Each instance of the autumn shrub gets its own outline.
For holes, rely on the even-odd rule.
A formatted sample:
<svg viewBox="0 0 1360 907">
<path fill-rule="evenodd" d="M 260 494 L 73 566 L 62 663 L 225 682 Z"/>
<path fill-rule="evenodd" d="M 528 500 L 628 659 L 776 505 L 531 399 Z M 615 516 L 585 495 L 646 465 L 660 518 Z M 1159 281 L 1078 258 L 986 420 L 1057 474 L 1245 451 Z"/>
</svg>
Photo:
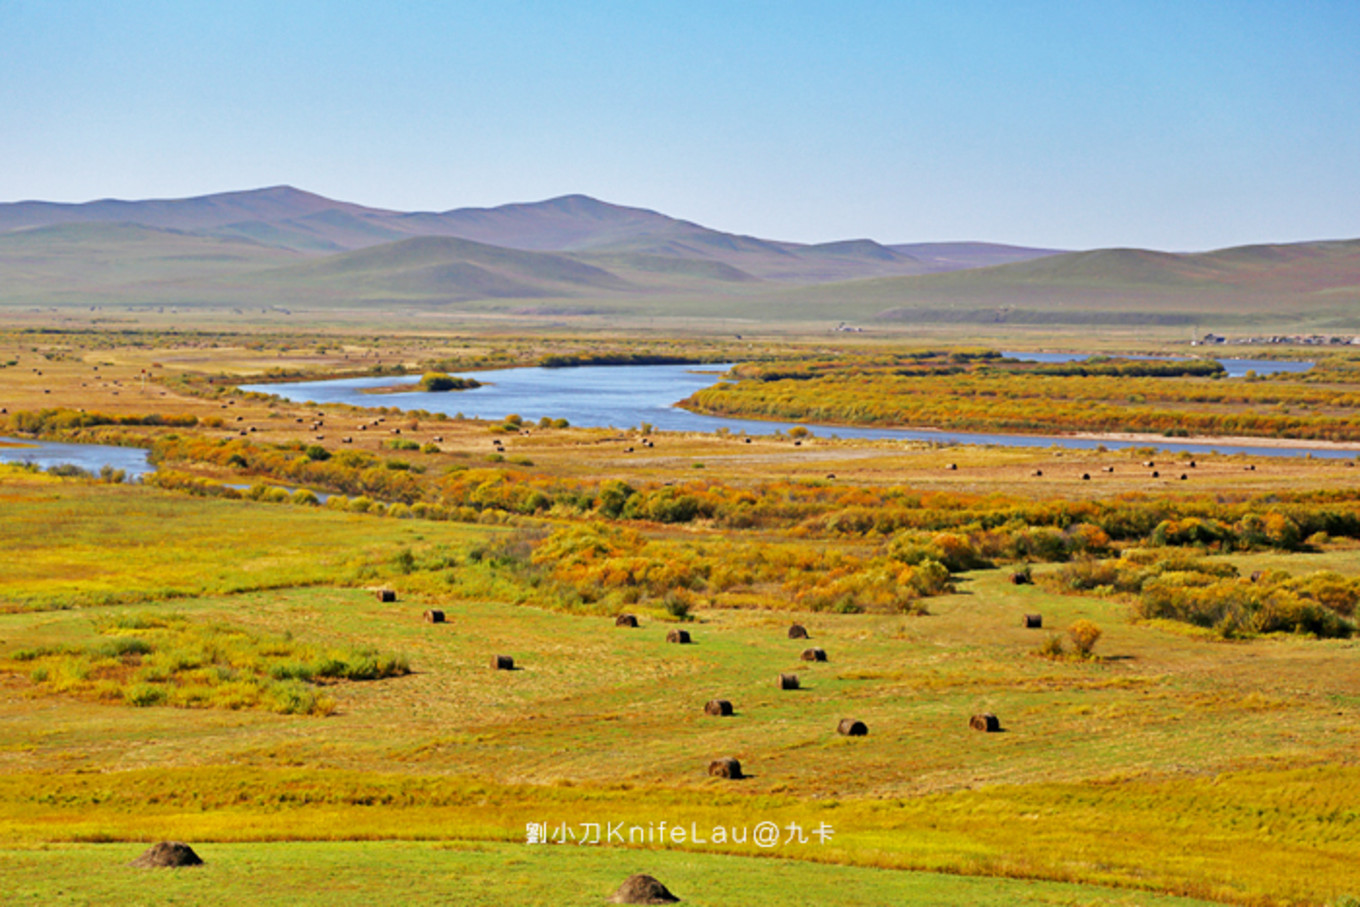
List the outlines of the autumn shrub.
<svg viewBox="0 0 1360 907">
<path fill-rule="evenodd" d="M 1100 627 L 1089 620 L 1082 619 L 1073 623 L 1068 629 L 1068 635 L 1075 647 L 1077 654 L 1084 659 L 1092 657 L 1094 647 L 1103 633 Z"/>
</svg>

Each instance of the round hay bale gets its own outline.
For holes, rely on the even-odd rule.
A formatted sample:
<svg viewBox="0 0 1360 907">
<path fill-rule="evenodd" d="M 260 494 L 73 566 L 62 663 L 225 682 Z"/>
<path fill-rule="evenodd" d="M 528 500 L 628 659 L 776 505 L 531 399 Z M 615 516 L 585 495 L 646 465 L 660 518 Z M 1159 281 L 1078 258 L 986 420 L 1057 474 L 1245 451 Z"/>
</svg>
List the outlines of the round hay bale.
<svg viewBox="0 0 1360 907">
<path fill-rule="evenodd" d="M 865 736 L 868 732 L 867 725 L 860 721 L 852 719 L 842 719 L 839 723 L 837 729 L 838 734 L 846 736 Z"/>
<path fill-rule="evenodd" d="M 1042 628 L 1042 618 L 1041 614 L 1024 614 L 1022 621 L 1022 627 L 1029 629 L 1038 629 Z"/>
<path fill-rule="evenodd" d="M 1182 473 L 1179 478 L 1179 479 L 1183 481 L 1188 480 L 1188 474 L 1184 473 Z"/>
<path fill-rule="evenodd" d="M 1042 477 L 1044 472 L 1040 469 L 1035 469 L 1032 474 L 1033 477 Z"/>
<path fill-rule="evenodd" d="M 1148 461 L 1144 461 L 1143 464 L 1144 467 L 1151 468 L 1155 467 L 1155 461 L 1150 460 Z"/>
<path fill-rule="evenodd" d="M 958 469 L 957 464 L 951 463 L 946 466 L 946 470 L 951 471 L 955 471 Z"/>
<path fill-rule="evenodd" d="M 749 444 L 753 441 L 749 438 L 744 438 L 744 443 Z"/>
<path fill-rule="evenodd" d="M 737 759 L 730 757 L 726 757 L 709 762 L 708 772 L 710 776 L 732 779 L 739 779 L 743 777 L 741 765 Z"/>
<path fill-rule="evenodd" d="M 1188 464 L 1189 468 L 1196 468 L 1197 464 L 1194 460 L 1190 460 Z"/>
<path fill-rule="evenodd" d="M 1081 480 L 1085 481 L 1089 481 L 1090 477 L 1089 473 L 1083 473 L 1081 476 Z"/>
<path fill-rule="evenodd" d="M 975 715 L 970 718 L 969 727 L 975 730 L 989 733 L 994 732 L 998 732 L 1000 729 L 999 719 L 993 714 L 989 713 L 984 713 Z"/>
<path fill-rule="evenodd" d="M 677 629 L 673 629 L 667 633 L 666 641 L 669 643 L 688 644 L 691 642 L 690 634 L 685 630 Z"/>
<path fill-rule="evenodd" d="M 397 600 L 395 591 L 390 589 L 380 589 L 375 592 L 377 598 L 380 602 L 387 603 L 394 602 Z"/>
<path fill-rule="evenodd" d="M 733 713 L 733 708 L 731 702 L 727 700 L 715 699 L 707 702 L 704 708 L 705 713 L 709 715 L 720 716 L 731 716 Z"/>
<path fill-rule="evenodd" d="M 140 868 L 162 868 L 195 866 L 202 865 L 203 861 L 188 844 L 180 842 L 161 841 L 155 844 L 128 865 Z"/>
<path fill-rule="evenodd" d="M 778 675 L 777 685 L 780 690 L 795 690 L 799 689 L 799 680 L 797 675 L 782 673 Z"/>
<path fill-rule="evenodd" d="M 817 647 L 804 649 L 800 656 L 803 661 L 812 662 L 823 662 L 827 661 L 827 656 L 824 650 Z"/>
<path fill-rule="evenodd" d="M 1153 478 L 1159 478 L 1159 472 L 1154 470 L 1151 474 L 1152 479 Z"/>
<path fill-rule="evenodd" d="M 1112 466 L 1103 467 L 1103 471 L 1107 473 L 1111 473 L 1111 474 L 1115 472 L 1115 468 Z"/>
<path fill-rule="evenodd" d="M 625 627 L 634 628 L 638 627 L 638 621 L 635 615 L 629 614 L 621 614 L 616 617 L 615 627 Z"/>
<path fill-rule="evenodd" d="M 832 473 L 828 473 L 825 477 L 829 480 L 833 480 L 836 479 L 836 474 Z"/>
<path fill-rule="evenodd" d="M 1015 585 L 1019 585 L 1032 584 L 1032 578 L 1030 574 L 1022 571 L 1018 571 L 1010 574 L 1010 582 Z"/>
<path fill-rule="evenodd" d="M 1256 467 L 1254 464 L 1250 464 L 1245 467 L 1245 471 L 1255 471 Z M 1350 466 L 1353 465 L 1349 462 L 1345 465 Z"/>
<path fill-rule="evenodd" d="M 627 904 L 641 904 L 652 905 L 680 902 L 679 898 L 672 893 L 660 882 L 652 876 L 644 874 L 635 874 L 627 879 L 610 899 L 610 903 Z"/>
<path fill-rule="evenodd" d="M 511 656 L 501 655 L 495 655 L 492 659 L 492 668 L 498 670 L 514 670 L 514 661 Z"/>
<path fill-rule="evenodd" d="M 445 623 L 445 615 L 444 611 L 437 609 L 429 609 L 424 612 L 424 620 L 430 623 Z"/>
<path fill-rule="evenodd" d="M 788 629 L 788 638 L 793 639 L 809 639 L 808 631 L 802 625 L 794 624 Z"/>
</svg>

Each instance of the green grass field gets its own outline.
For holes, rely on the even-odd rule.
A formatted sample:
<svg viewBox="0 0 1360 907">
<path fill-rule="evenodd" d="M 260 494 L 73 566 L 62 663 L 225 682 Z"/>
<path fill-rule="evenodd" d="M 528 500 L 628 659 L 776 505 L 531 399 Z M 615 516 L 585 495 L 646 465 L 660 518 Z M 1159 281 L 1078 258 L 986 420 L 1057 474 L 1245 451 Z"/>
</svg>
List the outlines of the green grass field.
<svg viewBox="0 0 1360 907">
<path fill-rule="evenodd" d="M 668 624 L 643 612 L 643 627 L 617 629 L 610 618 L 440 595 L 432 574 L 401 574 L 393 565 L 401 549 L 454 558 L 501 529 L 186 497 L 10 471 L 4 484 L 6 545 L 26 553 L 0 567 L 0 868 L 61 854 L 96 861 L 114 845 L 41 850 L 47 845 L 182 838 L 203 845 L 272 841 L 267 849 L 226 848 L 265 877 L 304 853 L 302 873 L 323 873 L 337 859 L 326 847 L 284 841 L 482 841 L 500 847 L 479 851 L 439 851 L 436 845 L 362 844 L 426 863 L 444 853 L 467 853 L 491 887 L 523 876 L 524 899 L 544 903 L 554 883 L 522 842 L 526 822 L 624 822 L 644 826 L 662 820 L 701 828 L 766 820 L 836 830 L 830 843 L 791 844 L 783 854 L 803 862 L 757 860 L 839 890 L 838 880 L 877 868 L 1128 887 L 1247 904 L 1317 903 L 1360 889 L 1356 815 L 1348 805 L 1360 788 L 1357 642 L 1277 637 L 1238 642 L 1128 622 L 1126 606 L 1114 600 L 1011 585 L 1001 569 L 962 575 L 958 593 L 928 600 L 930 615 L 792 614 L 757 610 L 700 610 L 690 646 L 666 644 Z M 370 646 L 409 658 L 413 674 L 324 686 L 337 707 L 328 717 L 249 709 L 136 707 L 46 691 L 15 656 L 26 647 L 85 644 L 100 640 L 99 627 L 141 613 L 181 614 L 190 625 L 224 625 L 313 646 Z M 870 873 L 888 900 L 1044 897 L 1049 903 L 1106 903 L 1107 893 L 950 877 Z M 1046 627 L 1094 619 L 1105 631 L 1094 662 L 1050 661 L 1031 654 L 1047 633 L 1020 627 L 1022 612 L 1043 612 Z M 705 867 L 722 859 L 667 853 L 677 890 L 694 880 L 695 902 L 743 903 L 756 884 L 727 892 Z M 1316 565 L 1355 574 L 1360 552 L 1232 555 L 1243 567 Z M 35 896 L 118 897 L 125 875 L 94 876 L 80 869 Z M 585 852 L 579 889 L 607 891 L 632 853 L 611 848 Z M 706 777 L 706 763 L 736 755 L 751 777 L 737 783 Z M 980 710 L 1000 715 L 1006 733 L 983 735 L 966 729 Z M 869 724 L 867 738 L 839 738 L 834 726 L 844 716 Z M 709 698 L 734 701 L 736 715 L 719 719 L 702 714 Z M 62 577 L 102 575 L 104 584 L 66 592 Z M 780 692 L 773 679 L 781 671 L 797 672 L 804 690 Z M 421 610 L 441 606 L 450 616 L 443 626 L 421 621 Z M 419 896 L 439 901 L 438 875 L 422 878 Z M 811 643 L 787 639 L 787 623 L 805 622 Z M 383 603 L 365 585 L 393 585 L 398 602 Z M 819 645 L 829 661 L 799 661 L 804 645 Z M 516 657 L 515 672 L 489 666 L 493 654 Z M 743 856 L 762 853 L 752 843 L 719 848 Z"/>
<path fill-rule="evenodd" d="M 1203 901 L 1059 883 L 989 879 L 823 865 L 796 861 L 657 851 L 473 843 L 358 842 L 200 846 L 204 866 L 169 870 L 138 870 L 125 865 L 143 849 L 140 845 L 64 845 L 0 852 L 0 885 L 6 892 L 6 903 L 15 905 L 152 904 L 242 905 L 289 903 L 306 907 L 341 907 L 382 902 L 409 904 L 551 904 L 565 907 L 602 905 L 624 879 L 637 871 L 656 876 L 687 904 L 731 907 L 771 902 L 802 907 L 853 907 L 866 904 L 973 905 L 980 907 L 1084 907 L 1088 905 L 1190 907 Z"/>
</svg>

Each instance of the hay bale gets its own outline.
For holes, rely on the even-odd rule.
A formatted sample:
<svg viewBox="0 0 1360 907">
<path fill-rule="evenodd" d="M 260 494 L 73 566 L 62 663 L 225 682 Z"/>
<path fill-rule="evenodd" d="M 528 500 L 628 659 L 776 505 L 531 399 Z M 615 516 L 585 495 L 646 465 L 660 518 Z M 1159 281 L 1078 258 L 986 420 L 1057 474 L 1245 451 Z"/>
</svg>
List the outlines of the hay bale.
<svg viewBox="0 0 1360 907">
<path fill-rule="evenodd" d="M 800 657 L 803 661 L 812 662 L 823 662 L 827 661 L 827 656 L 824 650 L 820 648 L 814 647 L 803 650 Z"/>
<path fill-rule="evenodd" d="M 744 443 L 749 444 L 753 441 L 749 438 L 744 438 Z"/>
<path fill-rule="evenodd" d="M 444 611 L 437 609 L 429 609 L 424 612 L 423 616 L 425 621 L 431 623 L 445 623 L 445 615 Z"/>
<path fill-rule="evenodd" d="M 955 471 L 958 469 L 957 464 L 951 463 L 946 466 L 946 470 L 951 471 Z"/>
<path fill-rule="evenodd" d="M 1186 473 L 1182 473 L 1179 478 L 1179 479 L 1183 481 L 1188 480 L 1188 476 Z"/>
<path fill-rule="evenodd" d="M 743 777 L 741 766 L 737 759 L 730 757 L 726 757 L 709 762 L 708 773 L 711 776 L 732 779 L 739 779 Z"/>
<path fill-rule="evenodd" d="M 797 675 L 782 673 L 778 675 L 777 685 L 779 690 L 795 690 L 799 689 L 799 680 Z"/>
<path fill-rule="evenodd" d="M 616 617 L 615 623 L 616 627 L 627 627 L 634 628 L 638 627 L 638 621 L 635 615 L 629 614 L 621 614 Z"/>
<path fill-rule="evenodd" d="M 500 670 L 514 670 L 515 667 L 513 657 L 505 655 L 494 655 L 491 662 L 493 669 Z"/>
<path fill-rule="evenodd" d="M 1245 471 L 1255 471 L 1256 467 L 1254 464 L 1250 464 L 1245 467 Z M 1350 466 L 1353 465 L 1349 462 L 1345 465 Z"/>
<path fill-rule="evenodd" d="M 1022 627 L 1029 629 L 1042 629 L 1042 614 L 1024 614 L 1022 621 Z"/>
<path fill-rule="evenodd" d="M 161 841 L 149 848 L 128 865 L 139 868 L 162 868 L 195 866 L 202 865 L 203 861 L 188 844 L 180 842 Z"/>
<path fill-rule="evenodd" d="M 1155 467 L 1155 461 L 1150 460 L 1148 461 L 1144 461 L 1143 464 L 1144 467 L 1151 468 Z"/>
<path fill-rule="evenodd" d="M 715 699 L 707 702 L 704 708 L 705 713 L 709 715 L 720 716 L 731 716 L 733 713 L 733 706 L 729 700 Z"/>
<path fill-rule="evenodd" d="M 832 480 L 836 479 L 836 474 L 834 473 L 829 473 L 825 475 L 828 480 Z"/>
<path fill-rule="evenodd" d="M 1089 481 L 1090 477 L 1089 473 L 1083 473 L 1081 476 L 1081 480 L 1085 481 Z"/>
<path fill-rule="evenodd" d="M 1153 478 L 1159 478 L 1159 472 L 1154 470 L 1151 474 L 1152 479 Z"/>
<path fill-rule="evenodd" d="M 1022 571 L 1018 571 L 1010 574 L 1010 582 L 1015 585 L 1019 585 L 1032 584 L 1032 578 L 1029 573 Z"/>
<path fill-rule="evenodd" d="M 391 589 L 380 589 L 375 591 L 378 601 L 385 603 L 395 602 L 397 600 L 395 591 Z"/>
<path fill-rule="evenodd" d="M 793 639 L 809 639 L 808 631 L 802 625 L 794 624 L 788 629 L 788 638 Z"/>
<path fill-rule="evenodd" d="M 839 723 L 837 729 L 838 734 L 846 736 L 865 736 L 868 732 L 867 725 L 860 721 L 852 719 L 842 719 Z"/>
<path fill-rule="evenodd" d="M 643 874 L 635 874 L 627 879 L 610 899 L 610 903 L 627 904 L 644 904 L 653 905 L 679 902 L 681 900 L 673 894 L 660 882 L 652 876 Z"/>
<path fill-rule="evenodd" d="M 974 714 L 970 719 L 969 725 L 971 729 L 984 732 L 996 732 L 1000 731 L 1000 726 L 998 718 L 993 714 L 990 713 Z"/>
<path fill-rule="evenodd" d="M 793 442 L 795 447 L 796 446 L 801 446 L 802 442 L 801 440 L 796 440 Z"/>
<path fill-rule="evenodd" d="M 1044 472 L 1040 469 L 1035 469 L 1032 474 L 1033 477 L 1042 477 Z"/>
<path fill-rule="evenodd" d="M 1107 473 L 1112 473 L 1116 472 L 1113 466 L 1107 466 L 1103 467 L 1103 471 Z"/>
<path fill-rule="evenodd" d="M 667 643 L 688 644 L 691 642 L 690 634 L 686 630 L 678 629 L 673 629 L 668 632 L 666 639 Z"/>
<path fill-rule="evenodd" d="M 1196 468 L 1197 463 L 1193 460 L 1191 460 L 1188 464 L 1189 468 Z"/>
</svg>

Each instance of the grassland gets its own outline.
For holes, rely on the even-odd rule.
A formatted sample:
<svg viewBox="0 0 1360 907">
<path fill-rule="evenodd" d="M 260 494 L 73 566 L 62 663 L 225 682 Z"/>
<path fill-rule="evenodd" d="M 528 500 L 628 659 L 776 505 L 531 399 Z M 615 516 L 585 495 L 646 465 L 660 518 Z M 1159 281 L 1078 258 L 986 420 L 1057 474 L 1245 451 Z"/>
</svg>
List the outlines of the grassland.
<svg viewBox="0 0 1360 907">
<path fill-rule="evenodd" d="M 339 844 L 220 845 L 200 848 L 208 861 L 203 867 L 152 874 L 122 866 L 141 850 L 135 845 L 67 845 L 0 853 L 0 879 L 12 904 L 76 905 L 89 903 L 239 905 L 271 904 L 283 899 L 297 905 L 366 905 L 383 899 L 409 903 L 549 903 L 570 907 L 602 904 L 626 877 L 642 867 L 661 878 L 688 904 L 718 906 L 763 903 L 777 890 L 780 903 L 802 907 L 851 907 L 867 903 L 972 904 L 988 907 L 1068 904 L 1165 907 L 1190 907 L 1203 901 L 1063 884 L 997 880 L 840 867 L 786 861 L 662 852 L 642 854 L 610 849 L 531 848 L 520 845 L 457 842 L 437 843 L 366 842 Z M 45 882 L 70 875 L 78 881 Z"/>
<path fill-rule="evenodd" d="M 797 611 L 760 586 L 695 592 L 684 610 L 645 596 L 633 603 L 641 628 L 615 628 L 609 608 L 572 608 L 513 551 L 561 528 L 622 524 L 664 550 L 852 552 L 876 556 L 891 539 L 796 519 L 743 528 L 703 518 L 676 525 L 564 506 L 522 513 L 490 507 L 436 521 L 67 479 L 11 468 L 0 470 L 0 545 L 19 554 L 0 563 L 0 884 L 22 902 L 267 902 L 261 891 L 349 904 L 392 890 L 411 902 L 599 903 L 631 871 L 651 871 L 691 903 L 887 903 L 1179 903 L 1162 894 L 1241 904 L 1323 904 L 1360 891 L 1353 803 L 1360 784 L 1357 640 L 1274 634 L 1227 640 L 1182 623 L 1134 621 L 1120 594 L 1060 594 L 1043 584 L 1062 564 L 1034 561 L 1037 585 L 1013 585 L 1010 564 L 959 570 L 913 614 L 891 609 Z M 1014 506 L 1137 506 L 1151 492 L 1192 511 L 1325 494 L 1341 508 L 1360 487 L 1357 470 L 1332 461 L 1200 457 L 1191 483 L 1149 482 L 1135 452 L 983 449 L 810 439 L 656 435 L 657 447 L 622 453 L 631 433 L 553 428 L 512 436 L 480 422 L 420 418 L 414 440 L 443 437 L 436 452 L 400 451 L 415 482 L 442 489 L 486 464 L 493 437 L 531 464 L 497 476 L 501 486 L 598 489 L 610 481 L 660 487 L 702 462 L 705 484 L 754 494 L 766 486 L 827 501 L 807 514 L 877 509 L 886 488 L 905 487 L 940 505 L 965 500 L 982 515 Z M 379 361 L 417 366 L 440 355 L 542 355 L 549 343 L 425 346 L 394 339 L 271 347 L 91 344 L 30 336 L 0 352 L 24 360 L 2 376 L 9 411 L 74 404 L 121 414 L 188 413 L 198 427 L 109 426 L 99 432 L 218 443 L 253 425 L 251 444 L 309 443 L 391 458 L 387 433 L 357 431 L 373 414 L 326 406 L 323 441 L 308 426 L 317 409 L 203 391 L 200 375 Z M 61 691 L 34 675 L 33 649 L 97 647 L 150 615 L 200 633 L 215 627 L 299 653 L 369 649 L 402 657 L 412 673 L 362 681 L 311 677 L 333 707 L 306 715 L 224 700 L 186 709 Z M 761 820 L 835 827 L 834 837 L 768 852 L 747 843 L 535 848 L 522 844 L 527 822 L 748 825 Z M 1209 556 L 1238 568 L 1360 575 L 1360 544 L 1342 535 L 1296 549 L 1217 546 Z M 148 876 L 122 867 L 147 840 L 190 839 L 209 866 Z M 1104 629 L 1093 660 L 1047 660 L 1034 651 L 1079 619 Z M 784 631 L 797 619 L 830 660 L 809 664 Z M 706 776 L 709 759 L 735 755 L 751 777 L 732 783 Z M 1004 734 L 969 732 L 967 717 L 985 710 L 1000 716 Z M 715 696 L 734 702 L 734 717 L 707 717 L 701 705 Z M 268 482 L 202 462 L 195 475 Z M 866 721 L 868 737 L 838 737 L 838 719 Z M 667 645 L 665 633 L 683 619 L 694 645 Z M 130 677 L 152 655 L 114 652 Z M 493 671 L 487 662 L 494 653 L 514 655 L 519 671 Z M 776 673 L 798 672 L 802 690 L 777 691 Z M 1024 630 L 1020 615 L 1042 612 L 1046 630 Z M 448 623 L 423 622 L 427 607 L 444 609 Z M 369 589 L 391 586 L 398 601 L 380 602 Z"/>
</svg>

